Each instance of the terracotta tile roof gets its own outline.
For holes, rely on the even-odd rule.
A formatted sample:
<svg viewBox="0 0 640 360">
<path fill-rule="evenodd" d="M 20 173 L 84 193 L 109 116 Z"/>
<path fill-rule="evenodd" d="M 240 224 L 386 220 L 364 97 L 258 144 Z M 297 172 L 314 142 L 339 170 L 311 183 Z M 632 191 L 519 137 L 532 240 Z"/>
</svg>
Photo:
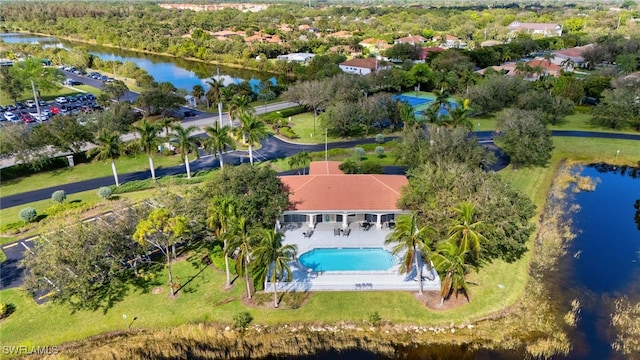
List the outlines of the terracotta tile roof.
<svg viewBox="0 0 640 360">
<path fill-rule="evenodd" d="M 422 43 L 426 41 L 427 39 L 419 35 L 413 35 L 415 36 L 410 36 L 399 38 L 394 40 L 394 42 L 399 43 Z"/>
<path fill-rule="evenodd" d="M 549 30 L 553 30 L 560 25 L 553 23 L 523 23 L 515 21 L 510 24 L 506 27 L 510 30 L 516 30 L 524 28 L 524 29 L 537 30 L 543 30 L 541 31 Z"/>
<path fill-rule="evenodd" d="M 579 58 L 583 56 L 584 51 L 594 46 L 590 44 L 588 45 L 582 46 L 560 50 L 554 51 L 554 54 L 565 55 L 563 56 Z"/>
<path fill-rule="evenodd" d="M 327 35 L 328 37 L 343 38 L 352 37 L 352 33 L 348 31 L 339 31 Z"/>
<path fill-rule="evenodd" d="M 366 58 L 362 59 L 358 58 L 353 58 L 355 59 L 348 60 L 339 64 L 339 65 L 346 66 L 354 67 L 363 68 L 374 70 L 376 69 L 377 60 L 374 58 Z"/>
<path fill-rule="evenodd" d="M 547 70 L 548 71 L 559 71 L 563 68 L 551 62 L 549 62 L 545 59 L 535 59 L 528 62 L 527 61 L 527 65 L 534 67 L 538 66 Z"/>
<path fill-rule="evenodd" d="M 288 210 L 313 211 L 338 210 L 342 211 L 385 210 L 400 210 L 396 204 L 400 197 L 402 188 L 408 184 L 407 178 L 402 175 L 354 174 L 344 174 L 339 168 L 340 162 L 333 161 L 327 162 L 310 162 L 310 175 L 299 175 L 283 176 L 279 178 L 290 192 L 289 198 L 293 206 Z"/>
</svg>

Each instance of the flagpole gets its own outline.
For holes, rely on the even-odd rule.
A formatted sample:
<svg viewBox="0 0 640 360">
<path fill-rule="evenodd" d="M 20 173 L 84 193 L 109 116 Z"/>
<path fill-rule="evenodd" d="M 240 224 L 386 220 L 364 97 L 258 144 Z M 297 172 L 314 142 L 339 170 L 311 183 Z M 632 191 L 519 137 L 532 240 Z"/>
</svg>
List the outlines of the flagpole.
<svg viewBox="0 0 640 360">
<path fill-rule="evenodd" d="M 328 129 L 325 129 L 325 162 L 329 161 L 328 160 Z"/>
</svg>

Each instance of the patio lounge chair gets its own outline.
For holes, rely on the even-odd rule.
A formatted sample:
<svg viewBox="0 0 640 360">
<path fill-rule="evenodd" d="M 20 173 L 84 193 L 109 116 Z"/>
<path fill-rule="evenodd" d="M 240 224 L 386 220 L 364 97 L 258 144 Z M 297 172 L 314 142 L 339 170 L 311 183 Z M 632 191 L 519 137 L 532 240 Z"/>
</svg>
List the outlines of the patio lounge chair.
<svg viewBox="0 0 640 360">
<path fill-rule="evenodd" d="M 303 232 L 303 237 L 306 238 L 310 238 L 312 236 L 313 232 L 313 230 L 309 230 L 308 232 Z"/>
<path fill-rule="evenodd" d="M 340 234 L 340 229 L 338 228 L 334 228 L 334 236 L 339 236 Z"/>
<path fill-rule="evenodd" d="M 343 230 L 343 236 L 347 236 L 348 237 L 350 233 L 351 229 L 349 228 L 347 228 Z"/>
</svg>

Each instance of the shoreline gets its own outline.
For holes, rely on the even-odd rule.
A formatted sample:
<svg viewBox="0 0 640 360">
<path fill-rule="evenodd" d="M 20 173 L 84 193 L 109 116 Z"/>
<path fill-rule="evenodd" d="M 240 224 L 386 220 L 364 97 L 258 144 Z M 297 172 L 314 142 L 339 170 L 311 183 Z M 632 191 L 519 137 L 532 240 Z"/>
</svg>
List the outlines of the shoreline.
<svg viewBox="0 0 640 360">
<path fill-rule="evenodd" d="M 118 46 L 111 44 L 99 44 L 95 41 L 85 40 L 52 34 L 24 31 L 16 31 L 15 33 L 30 35 L 35 35 L 49 37 L 54 37 L 59 39 L 77 43 L 104 47 L 106 48 L 122 50 L 151 55 L 159 56 L 176 59 L 181 59 L 205 64 L 225 66 L 231 68 L 255 71 L 276 75 L 288 76 L 289 75 L 277 72 L 264 70 L 239 64 L 227 63 L 211 60 L 205 60 L 189 57 L 179 57 L 172 54 L 137 49 Z"/>
</svg>

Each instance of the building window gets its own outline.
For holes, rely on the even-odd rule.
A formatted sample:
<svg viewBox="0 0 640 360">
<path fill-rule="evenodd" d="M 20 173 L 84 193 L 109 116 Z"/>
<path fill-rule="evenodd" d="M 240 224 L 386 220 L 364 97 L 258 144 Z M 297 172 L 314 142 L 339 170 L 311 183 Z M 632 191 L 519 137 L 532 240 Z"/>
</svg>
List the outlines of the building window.
<svg viewBox="0 0 640 360">
<path fill-rule="evenodd" d="M 301 214 L 291 214 L 287 215 L 284 215 L 284 222 L 287 223 L 302 223 L 307 221 L 307 215 Z"/>
</svg>

